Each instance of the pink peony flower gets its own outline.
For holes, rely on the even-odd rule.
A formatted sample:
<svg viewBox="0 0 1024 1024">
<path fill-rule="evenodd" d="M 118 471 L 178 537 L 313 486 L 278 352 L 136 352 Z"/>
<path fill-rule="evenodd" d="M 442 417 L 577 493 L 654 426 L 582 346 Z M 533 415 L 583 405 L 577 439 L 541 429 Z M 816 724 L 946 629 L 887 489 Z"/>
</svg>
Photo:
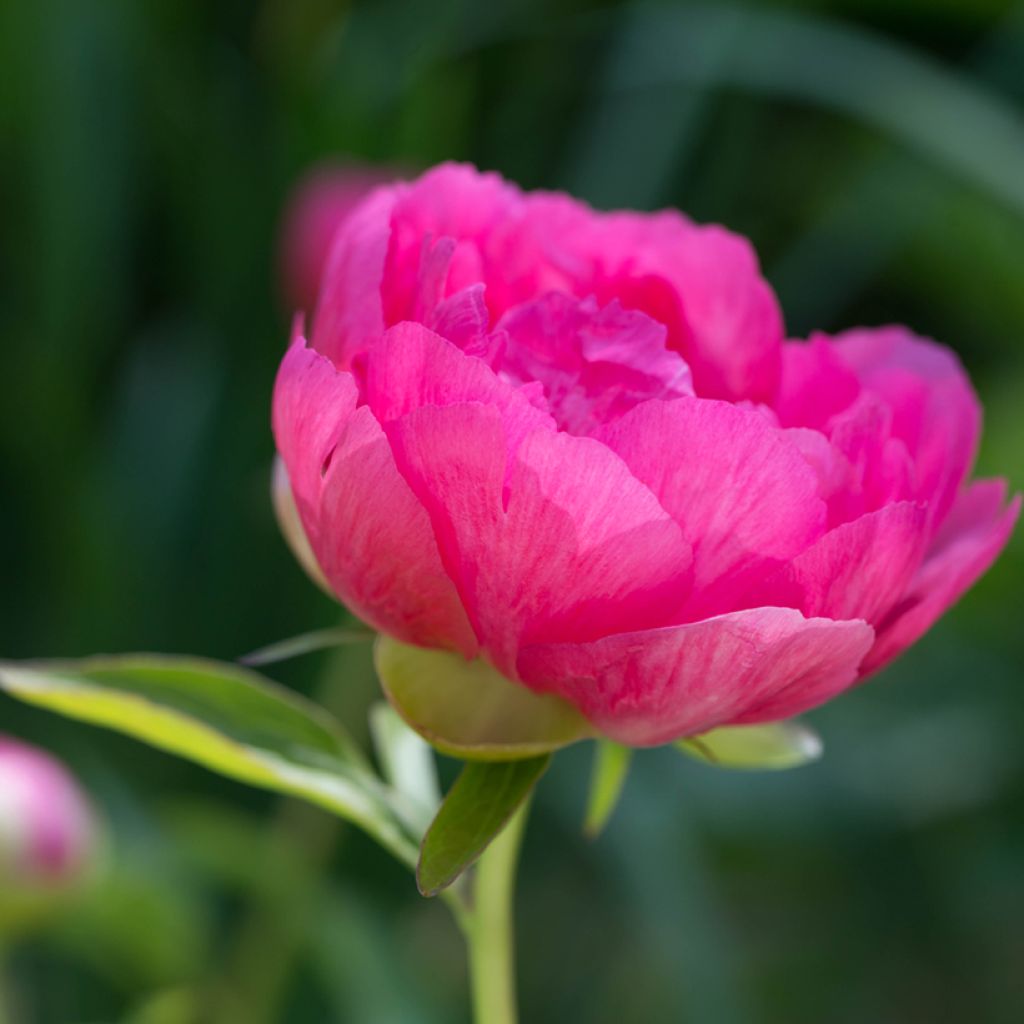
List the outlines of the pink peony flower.
<svg viewBox="0 0 1024 1024">
<path fill-rule="evenodd" d="M 678 213 L 598 213 L 562 194 L 523 193 L 496 175 L 445 164 L 412 183 L 375 190 L 352 214 L 335 240 L 309 343 L 297 333 L 278 373 L 273 427 L 305 532 L 324 575 L 341 601 L 376 628 L 405 642 L 487 659 L 507 678 L 574 703 L 605 734 L 631 745 L 657 744 L 727 724 L 786 718 L 826 701 L 893 658 L 921 635 L 993 561 L 1011 532 L 1020 501 L 1007 505 L 1004 481 L 968 481 L 980 427 L 979 402 L 953 353 L 898 326 L 785 342 L 781 313 L 748 242 L 718 226 L 698 226 Z"/>
<path fill-rule="evenodd" d="M 42 751 L 5 737 L 0 737 L 0 886 L 53 885 L 70 881 L 78 877 L 92 853 L 94 842 L 93 816 L 85 796 L 71 775 L 54 759 Z"/>
<path fill-rule="evenodd" d="M 315 168 L 299 181 L 288 203 L 282 221 L 280 251 L 280 276 L 285 299 L 292 308 L 312 311 L 315 307 L 322 274 L 335 234 L 348 215 L 373 188 L 397 177 L 386 169 L 363 164 L 337 161 Z"/>
</svg>

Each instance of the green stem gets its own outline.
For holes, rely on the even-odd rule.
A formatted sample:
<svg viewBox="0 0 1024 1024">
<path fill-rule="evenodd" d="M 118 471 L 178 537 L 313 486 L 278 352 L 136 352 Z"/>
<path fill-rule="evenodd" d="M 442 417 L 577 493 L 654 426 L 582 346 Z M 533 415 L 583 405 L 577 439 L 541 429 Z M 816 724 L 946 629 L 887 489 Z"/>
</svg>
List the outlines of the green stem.
<svg viewBox="0 0 1024 1024">
<path fill-rule="evenodd" d="M 0 1024 L 14 1024 L 15 1018 L 14 1013 L 7 954 L 8 948 L 5 941 L 0 941 Z"/>
<path fill-rule="evenodd" d="M 513 904 L 516 868 L 528 811 L 528 800 L 515 813 L 504 830 L 491 844 L 482 856 L 475 870 L 474 905 L 466 925 L 474 1020 L 475 1024 L 516 1024 L 517 1016 L 515 981 Z"/>
</svg>

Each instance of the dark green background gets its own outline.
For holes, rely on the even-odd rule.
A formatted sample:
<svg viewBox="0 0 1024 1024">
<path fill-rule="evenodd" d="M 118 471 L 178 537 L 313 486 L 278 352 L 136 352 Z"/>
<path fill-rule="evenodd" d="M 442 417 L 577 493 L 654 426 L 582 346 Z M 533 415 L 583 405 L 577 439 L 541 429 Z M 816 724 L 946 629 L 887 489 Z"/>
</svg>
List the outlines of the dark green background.
<svg viewBox="0 0 1024 1024">
<path fill-rule="evenodd" d="M 982 469 L 1024 484 L 1024 7 L 1001 0 L 891 0 L 708 6 L 637 4 L 276 0 L 253 4 L 184 0 L 9 0 L 0 9 L 0 651 L 10 657 L 150 649 L 227 657 L 337 619 L 337 610 L 308 584 L 279 541 L 267 497 L 269 392 L 288 329 L 274 266 L 280 211 L 291 184 L 313 161 L 339 154 L 414 168 L 452 157 L 500 170 L 525 186 L 566 187 L 602 205 L 677 206 L 752 236 L 794 332 L 901 320 L 957 349 L 987 405 Z M 589 752 L 563 754 L 545 782 L 527 841 L 519 910 L 524 1023 L 842 1024 L 1024 1021 L 1024 634 L 1020 627 L 1023 546 L 1015 541 L 996 569 L 919 647 L 875 682 L 812 716 L 828 744 L 823 764 L 782 776 L 722 775 L 661 751 L 641 756 L 607 835 L 591 845 L 578 832 Z M 443 908 L 419 899 L 408 876 L 351 829 L 334 836 L 318 815 L 292 809 L 117 738 L 1 701 L 0 727 L 51 747 L 82 775 L 110 826 L 112 872 L 95 897 L 11 953 L 8 967 L 30 1024 L 237 1022 L 458 1022 L 466 1019 L 462 949 Z M 373 690 L 363 654 L 354 651 L 343 664 L 310 657 L 276 674 L 307 692 L 333 676 L 332 699 L 357 728 Z"/>
</svg>

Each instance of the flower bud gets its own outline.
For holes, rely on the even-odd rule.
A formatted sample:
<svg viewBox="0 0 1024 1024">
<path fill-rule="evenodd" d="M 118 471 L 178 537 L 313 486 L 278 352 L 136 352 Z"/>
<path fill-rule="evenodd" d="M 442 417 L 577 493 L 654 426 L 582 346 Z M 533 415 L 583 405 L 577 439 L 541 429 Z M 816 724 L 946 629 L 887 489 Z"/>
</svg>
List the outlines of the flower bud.
<svg viewBox="0 0 1024 1024">
<path fill-rule="evenodd" d="M 395 174 L 386 169 L 357 163 L 339 162 L 314 167 L 296 186 L 285 210 L 282 226 L 280 261 L 281 284 L 285 301 L 291 309 L 302 310 L 310 316 L 315 308 L 321 277 L 329 256 L 335 234 L 348 215 L 373 188 L 395 178 Z"/>
<path fill-rule="evenodd" d="M 0 737 L 0 899 L 5 890 L 19 894 L 28 889 L 43 890 L 61 888 L 79 879 L 88 865 L 95 848 L 95 828 L 92 810 L 82 790 L 67 770 L 47 753 L 6 737 Z"/>
</svg>

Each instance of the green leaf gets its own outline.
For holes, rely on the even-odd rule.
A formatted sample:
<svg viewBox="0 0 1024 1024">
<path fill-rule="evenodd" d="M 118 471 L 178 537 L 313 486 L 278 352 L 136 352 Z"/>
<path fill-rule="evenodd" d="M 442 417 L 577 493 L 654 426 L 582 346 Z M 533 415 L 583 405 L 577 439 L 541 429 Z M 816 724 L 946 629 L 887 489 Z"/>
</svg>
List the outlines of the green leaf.
<svg viewBox="0 0 1024 1024">
<path fill-rule="evenodd" d="M 309 632 L 268 645 L 239 658 L 240 663 L 249 667 L 258 667 L 276 663 L 318 651 L 344 645 L 368 642 L 374 639 L 376 633 L 364 628 L 333 627 Z"/>
<path fill-rule="evenodd" d="M 439 751 L 467 760 L 501 761 L 535 757 L 594 735 L 594 729 L 572 705 L 553 695 L 537 695 L 524 686 L 506 679 L 493 666 L 482 660 L 468 661 L 456 653 L 415 647 L 381 635 L 376 642 L 375 657 L 378 674 L 388 700 L 405 722 Z"/>
<path fill-rule="evenodd" d="M 685 738 L 676 742 L 677 748 L 688 755 L 709 764 L 732 769 L 775 770 L 793 768 L 816 760 L 822 755 L 823 745 L 817 733 L 795 720 L 754 725 L 722 727 L 701 735 Z"/>
<path fill-rule="evenodd" d="M 498 836 L 516 810 L 529 795 L 550 762 L 550 755 L 527 759 L 502 762 L 468 762 L 446 797 L 422 844 L 417 872 L 417 883 L 423 896 L 435 896 L 457 879 L 482 853 L 494 838 Z"/>
<path fill-rule="evenodd" d="M 87 659 L 75 662 L 0 663 L 0 689 L 21 700 L 76 719 L 111 728 L 239 781 L 307 800 L 357 824 L 404 862 L 415 864 L 417 849 L 388 790 L 372 773 L 360 752 L 332 718 L 296 695 L 245 669 L 212 661 L 173 656 L 142 654 Z"/>
<path fill-rule="evenodd" d="M 620 798 L 632 757 L 632 749 L 609 741 L 599 740 L 595 746 L 595 758 L 592 771 L 590 791 L 583 832 L 590 838 L 596 838 L 605 827 Z"/>
<path fill-rule="evenodd" d="M 381 700 L 370 709 L 370 723 L 371 733 L 384 777 L 398 796 L 408 802 L 410 823 L 418 836 L 423 836 L 441 801 L 434 751 L 418 734 L 411 730 L 389 704 Z"/>
</svg>

